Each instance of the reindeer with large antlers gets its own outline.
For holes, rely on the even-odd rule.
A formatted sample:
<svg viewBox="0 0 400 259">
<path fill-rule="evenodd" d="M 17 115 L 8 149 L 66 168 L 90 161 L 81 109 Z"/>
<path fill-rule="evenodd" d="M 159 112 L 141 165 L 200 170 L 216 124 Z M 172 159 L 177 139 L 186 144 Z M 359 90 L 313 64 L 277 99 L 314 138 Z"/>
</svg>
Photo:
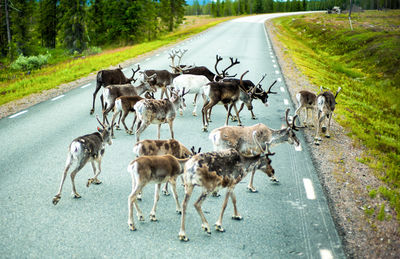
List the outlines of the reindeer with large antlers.
<svg viewBox="0 0 400 259">
<path fill-rule="evenodd" d="M 231 148 L 235 149 L 243 156 L 252 156 L 255 154 L 260 154 L 264 149 L 267 150 L 268 154 L 272 155 L 270 148 L 283 143 L 287 143 L 295 146 L 295 150 L 301 151 L 301 144 L 295 133 L 298 130 L 294 124 L 297 114 L 293 119 L 293 120 L 290 124 L 288 120 L 289 109 L 287 109 L 285 113 L 285 119 L 287 126 L 277 130 L 271 129 L 265 125 L 260 123 L 252 126 L 243 127 L 233 126 L 226 126 L 215 129 L 210 133 L 209 138 L 213 144 L 214 151 L 218 151 Z M 253 182 L 255 171 L 253 171 L 248 187 L 251 192 L 256 192 Z M 274 181 L 278 181 L 275 177 L 270 179 Z M 258 142 L 262 143 L 261 148 Z"/>
<path fill-rule="evenodd" d="M 202 221 L 202 228 L 207 234 L 211 234 L 211 229 L 204 215 L 201 207 L 208 194 L 222 188 L 227 188 L 225 199 L 222 206 L 221 212 L 215 225 L 216 230 L 221 232 L 225 231 L 222 225 L 222 221 L 227 202 L 231 197 L 234 213 L 232 218 L 236 220 L 241 220 L 242 216 L 238 213 L 236 205 L 236 197 L 234 193 L 234 189 L 239 182 L 251 171 L 260 170 L 267 174 L 270 178 L 274 176 L 274 170 L 271 165 L 271 161 L 269 158 L 269 152 L 261 147 L 254 136 L 254 141 L 259 144 L 261 152 L 248 157 L 242 156 L 239 152 L 234 149 L 230 149 L 214 152 L 201 153 L 194 156 L 187 161 L 185 165 L 184 175 L 185 185 L 185 194 L 182 206 L 182 212 L 181 225 L 178 238 L 182 241 L 189 241 L 185 229 L 186 212 L 188 203 L 195 186 L 199 186 L 203 189 L 200 196 L 194 204 L 195 207 Z M 255 136 L 256 132 L 252 134 Z"/>
<path fill-rule="evenodd" d="M 111 145 L 112 143 L 110 132 L 111 128 L 107 125 L 102 123 L 97 116 L 95 117 L 102 128 L 97 127 L 98 131 L 97 132 L 79 137 L 73 140 L 69 146 L 67 159 L 65 167 L 58 192 L 53 199 L 53 204 L 56 205 L 61 198 L 61 194 L 63 185 L 67 174 L 74 160 L 76 160 L 77 164 L 75 168 L 71 173 L 72 190 L 75 198 L 81 198 L 81 196 L 77 193 L 74 180 L 76 175 L 87 163 L 87 162 L 91 162 L 94 174 L 94 178 L 89 178 L 86 185 L 88 188 L 92 183 L 96 184 L 100 184 L 102 182 L 97 178 L 101 171 L 101 162 L 105 152 L 105 148 L 106 144 Z"/>
</svg>

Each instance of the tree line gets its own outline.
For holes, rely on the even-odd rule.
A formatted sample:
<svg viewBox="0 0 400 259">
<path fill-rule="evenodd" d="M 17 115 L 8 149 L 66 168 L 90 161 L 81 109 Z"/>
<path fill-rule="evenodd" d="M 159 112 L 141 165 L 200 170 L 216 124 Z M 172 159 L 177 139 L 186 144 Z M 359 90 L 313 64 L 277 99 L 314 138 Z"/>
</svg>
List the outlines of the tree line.
<svg viewBox="0 0 400 259">
<path fill-rule="evenodd" d="M 192 5 L 186 7 L 185 15 L 211 15 L 215 17 L 249 14 L 263 13 L 280 12 L 305 11 L 323 10 L 332 9 L 335 5 L 345 10 L 350 6 L 350 0 L 218 0 L 209 2 L 204 0 L 194 0 Z M 383 9 L 387 8 L 392 9 L 396 9 L 400 8 L 400 0 L 352 0 L 352 5 L 356 5 L 366 10 L 371 9 Z"/>
<path fill-rule="evenodd" d="M 127 45 L 154 39 L 161 33 L 171 31 L 183 22 L 186 0 L 0 0 L 0 52 L 2 58 L 14 59 L 20 55 L 37 55 L 48 49 L 60 47 L 72 52 L 81 52 L 90 46 Z"/>
</svg>

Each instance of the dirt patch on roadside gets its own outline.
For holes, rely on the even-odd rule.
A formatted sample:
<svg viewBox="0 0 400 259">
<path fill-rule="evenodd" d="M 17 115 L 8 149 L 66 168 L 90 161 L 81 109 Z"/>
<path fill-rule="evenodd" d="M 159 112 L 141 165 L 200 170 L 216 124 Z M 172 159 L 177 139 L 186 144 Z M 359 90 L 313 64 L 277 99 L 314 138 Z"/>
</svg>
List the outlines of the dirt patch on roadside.
<svg viewBox="0 0 400 259">
<path fill-rule="evenodd" d="M 362 145 L 358 144 L 346 135 L 349 132 L 333 120 L 331 127 L 331 138 L 323 140 L 320 146 L 313 145 L 314 129 L 305 129 L 304 134 L 306 141 L 310 148 L 314 165 L 317 169 L 318 175 L 329 203 L 331 213 L 344 246 L 346 254 L 349 258 L 400 258 L 400 227 L 396 219 L 396 212 L 390 208 L 388 203 L 379 196 L 373 199 L 369 196 L 368 185 L 372 189 L 376 189 L 383 184 L 367 166 L 357 161 L 356 158 L 361 157 L 366 150 Z M 317 93 L 318 87 L 310 84 L 309 80 L 302 74 L 286 52 L 289 51 L 276 39 L 279 32 L 273 25 L 271 21 L 267 21 L 266 26 L 276 54 L 293 102 L 297 103 L 294 96 L 298 91 L 306 89 Z M 367 215 L 365 209 L 374 208 L 376 214 L 381 207 L 381 203 L 385 205 L 386 220 L 382 221 Z M 340 93 L 337 100 L 340 106 Z"/>
</svg>

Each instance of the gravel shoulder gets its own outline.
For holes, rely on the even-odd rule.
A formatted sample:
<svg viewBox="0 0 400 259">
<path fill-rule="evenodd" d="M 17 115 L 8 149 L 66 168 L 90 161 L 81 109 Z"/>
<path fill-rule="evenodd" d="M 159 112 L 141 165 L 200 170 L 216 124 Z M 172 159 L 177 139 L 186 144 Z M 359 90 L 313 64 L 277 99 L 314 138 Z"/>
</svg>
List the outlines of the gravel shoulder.
<svg viewBox="0 0 400 259">
<path fill-rule="evenodd" d="M 346 135 L 347 131 L 333 120 L 331 128 L 332 138 L 323 140 L 319 147 L 313 145 L 313 130 L 304 128 L 304 135 L 320 180 L 329 203 L 330 209 L 347 254 L 348 258 L 400 258 L 400 227 L 397 221 L 395 212 L 389 207 L 388 202 L 379 197 L 372 199 L 368 194 L 367 186 L 376 189 L 382 184 L 367 166 L 355 160 L 366 151 L 364 147 L 356 143 Z M 307 89 L 315 92 L 318 88 L 310 84 L 308 80 L 298 69 L 276 37 L 279 32 L 268 20 L 266 26 L 269 35 L 274 47 L 286 84 L 289 89 L 293 103 L 297 103 L 294 97 L 299 90 Z M 87 83 L 95 79 L 95 73 L 89 76 L 44 92 L 39 94 L 34 94 L 25 98 L 0 106 L 0 118 L 6 117 L 36 104 L 55 97 L 72 89 Z M 369 206 L 378 211 L 382 203 L 385 203 L 387 220 L 381 221 L 366 215 L 364 208 Z M 141 59 L 155 52 L 151 52 L 120 64 L 122 67 L 136 63 Z M 338 99 L 340 106 L 340 93 Z"/>
<path fill-rule="evenodd" d="M 400 258 L 400 226 L 396 219 L 396 212 L 390 208 L 388 202 L 378 196 L 373 199 L 369 196 L 367 186 L 376 190 L 382 183 L 367 166 L 357 161 L 356 158 L 361 157 L 367 151 L 364 147 L 347 136 L 348 130 L 340 126 L 333 118 L 331 128 L 331 139 L 325 138 L 319 147 L 313 144 L 314 129 L 304 129 L 304 135 L 320 180 L 329 203 L 329 207 L 346 252 L 348 258 Z M 266 21 L 266 27 L 274 48 L 285 82 L 288 87 L 293 103 L 297 104 L 295 96 L 298 91 L 306 89 L 317 93 L 318 87 L 310 84 L 309 80 L 298 69 L 285 48 L 277 39 L 279 32 L 273 25 L 271 21 Z M 372 207 L 378 212 L 383 202 L 385 206 L 386 220 L 378 221 L 375 217 L 367 216 L 364 208 Z M 340 93 L 337 100 L 340 106 Z"/>
</svg>

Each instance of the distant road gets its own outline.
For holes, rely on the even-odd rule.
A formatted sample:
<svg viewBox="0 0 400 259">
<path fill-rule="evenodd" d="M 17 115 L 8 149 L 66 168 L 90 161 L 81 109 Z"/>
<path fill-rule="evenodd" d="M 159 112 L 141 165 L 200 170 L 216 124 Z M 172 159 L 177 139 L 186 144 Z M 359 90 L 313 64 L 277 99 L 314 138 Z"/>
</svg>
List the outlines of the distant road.
<svg viewBox="0 0 400 259">
<path fill-rule="evenodd" d="M 154 186 L 146 186 L 140 206 L 146 216 L 146 222 L 137 223 L 137 232 L 130 231 L 127 222 L 128 215 L 127 200 L 131 190 L 131 181 L 126 169 L 133 157 L 132 150 L 136 138 L 118 130 L 113 145 L 107 147 L 100 178 L 104 184 L 86 187 L 86 180 L 93 175 L 89 164 L 76 176 L 76 187 L 82 198 L 78 200 L 71 198 L 71 185 L 69 176 L 65 183 L 61 200 L 57 206 L 52 205 L 52 197 L 56 194 L 64 167 L 68 145 L 75 137 L 96 131 L 97 123 L 94 116 L 89 115 L 95 83 L 94 81 L 57 97 L 0 120 L 0 205 L 2 214 L 0 228 L 0 252 L 4 258 L 223 258 L 345 258 L 344 252 L 313 164 L 301 132 L 298 134 L 303 144 L 303 152 L 296 152 L 292 146 L 284 144 L 272 149 L 276 153 L 271 162 L 281 183 L 273 184 L 261 173 L 256 173 L 255 182 L 258 193 L 249 193 L 246 189 L 249 180 L 249 176 L 240 183 L 235 190 L 239 212 L 243 217 L 242 221 L 231 220 L 232 204 L 228 204 L 223 223 L 226 233 L 213 232 L 209 237 L 202 231 L 200 218 L 192 205 L 200 194 L 196 187 L 188 209 L 186 229 L 190 241 L 184 244 L 178 240 L 180 216 L 175 213 L 175 206 L 172 196 L 160 196 L 157 212 L 158 222 L 150 222 L 148 217 L 153 201 Z M 251 120 L 248 110 L 241 111 L 243 125 L 263 123 L 276 130 L 284 123 L 284 114 L 287 107 L 294 110 L 270 41 L 264 29 L 264 20 L 286 14 L 266 14 L 240 18 L 226 22 L 181 43 L 173 48 L 189 49 L 182 61 L 187 64 L 205 65 L 213 70 L 216 54 L 224 57 L 220 67 L 228 65 L 230 56 L 236 58 L 241 62 L 229 72 L 240 75 L 246 70 L 250 71 L 245 78 L 257 83 L 265 72 L 267 76 L 261 84 L 265 87 L 278 80 L 273 90 L 279 94 L 270 96 L 270 107 L 265 107 L 260 101 L 254 101 L 254 111 L 258 120 Z M 174 130 L 176 138 L 188 146 L 202 147 L 202 151 L 212 151 L 212 146 L 207 133 L 201 131 L 202 126 L 201 117 L 191 117 L 191 95 L 187 101 L 188 107 L 183 117 L 177 117 Z M 169 69 L 168 50 L 159 52 L 141 61 L 141 69 Z M 207 197 L 202 209 L 211 225 L 217 220 L 224 198 Z M 226 114 L 222 105 L 213 109 L 213 121 L 210 125 L 209 131 L 223 125 Z M 155 138 L 157 127 L 152 125 L 143 133 L 142 138 Z M 164 125 L 161 132 L 161 138 L 170 138 L 168 126 Z M 181 202 L 185 191 L 179 184 L 178 193 Z M 98 100 L 95 114 L 102 111 Z M 131 72 L 128 67 L 126 72 L 129 77 Z"/>
</svg>

